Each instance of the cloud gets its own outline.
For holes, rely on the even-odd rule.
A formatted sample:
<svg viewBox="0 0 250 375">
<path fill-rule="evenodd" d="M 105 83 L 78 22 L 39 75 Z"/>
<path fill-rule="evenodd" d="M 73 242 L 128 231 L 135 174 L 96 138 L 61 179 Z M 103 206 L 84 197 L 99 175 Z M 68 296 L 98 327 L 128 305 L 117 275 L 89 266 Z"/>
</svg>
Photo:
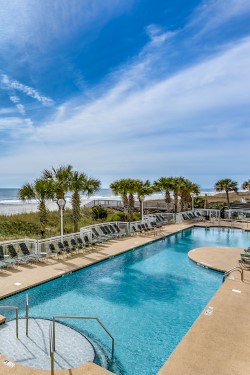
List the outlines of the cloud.
<svg viewBox="0 0 250 375">
<path fill-rule="evenodd" d="M 195 11 L 189 24 L 188 27 L 200 27 L 199 36 L 205 33 L 218 28 L 229 21 L 234 20 L 240 17 L 244 16 L 250 12 L 250 2 L 247 0 L 226 0 L 228 1 L 220 0 L 208 0 L 203 2 Z"/>
<path fill-rule="evenodd" d="M 164 31 L 164 29 L 158 25 L 152 24 L 151 24 L 146 27 L 146 32 L 150 38 L 151 42 L 150 44 L 151 48 L 153 45 L 159 45 L 174 37 L 175 35 L 176 37 L 177 32 L 171 31 Z"/>
<path fill-rule="evenodd" d="M 125 75 L 104 95 L 84 105 L 72 101 L 61 106 L 57 115 L 34 131 L 26 127 L 27 141 L 24 145 L 19 145 L 8 162 L 14 173 L 17 161 L 21 161 L 30 176 L 36 174 L 45 167 L 69 163 L 80 169 L 84 166 L 86 172 L 103 180 L 106 185 L 113 179 L 128 176 L 146 178 L 156 178 L 162 175 L 182 175 L 192 178 L 199 183 L 205 183 L 204 167 L 208 176 L 240 174 L 244 180 L 246 172 L 243 160 L 247 160 L 249 147 L 250 131 L 248 124 L 249 115 L 250 55 L 250 37 L 238 43 L 237 47 L 231 48 L 216 56 L 154 84 L 138 89 L 135 82 L 136 91 L 122 91 L 126 84 Z"/>
<path fill-rule="evenodd" d="M 56 42 L 59 43 L 75 34 L 80 28 L 83 32 L 94 27 L 97 28 L 102 26 L 109 20 L 128 10 L 134 2 L 131 0 L 107 0 L 103 1 L 95 0 L 70 0 L 54 0 L 32 1 L 34 0 L 10 1 L 0 0 L 0 17 L 1 21 L 0 28 L 0 32 L 1 36 L 0 45 L 8 48 L 12 46 L 23 48 L 34 47 L 43 51 L 50 46 L 54 48 Z"/>
<path fill-rule="evenodd" d="M 188 60 L 186 52 L 190 50 L 193 54 L 193 34 L 185 39 L 186 31 L 194 27 L 201 38 L 204 31 L 221 27 L 224 23 L 248 9 L 248 5 L 242 0 L 236 6 L 229 0 L 236 13 L 227 10 L 222 1 L 210 1 L 196 12 L 197 20 L 193 20 L 180 31 L 176 31 L 171 34 L 159 25 L 150 24 L 145 30 L 150 40 L 137 56 L 111 73 L 107 79 L 88 93 L 61 104 L 50 118 L 42 122 L 35 130 L 30 119 L 17 120 L 9 119 L 6 123 L 2 122 L 2 131 L 7 132 L 13 143 L 10 156 L 2 156 L 0 165 L 2 176 L 15 174 L 17 162 L 20 167 L 21 175 L 16 179 L 21 185 L 23 176 L 30 179 L 36 178 L 42 169 L 63 164 L 71 164 L 76 168 L 101 179 L 106 187 L 112 180 L 122 177 L 131 177 L 155 179 L 165 175 L 183 175 L 207 187 L 211 186 L 218 176 L 237 176 L 243 180 L 249 178 L 243 160 L 247 160 L 248 156 L 250 134 L 249 121 L 250 116 L 249 101 L 250 73 L 250 37 L 238 39 L 236 44 L 220 45 L 210 49 L 210 56 L 204 55 Z M 172 54 L 176 54 L 181 49 L 181 58 L 186 61 L 175 68 L 173 63 L 170 72 L 158 74 L 162 63 L 167 69 Z M 5 77 L 6 89 L 22 92 L 28 95 L 33 89 Z M 13 102 L 19 105 L 18 96 L 11 93 Z M 22 142 L 15 142 L 21 135 Z M 38 97 L 44 97 L 37 92 Z"/>
<path fill-rule="evenodd" d="M 35 89 L 21 83 L 16 80 L 13 80 L 10 78 L 5 74 L 4 73 L 1 77 L 1 81 L 0 81 L 3 88 L 10 90 L 16 90 L 36 100 L 45 106 L 49 106 L 53 104 L 53 100 L 47 97 L 43 96 L 36 90 Z M 15 104 L 20 99 L 16 96 L 11 96 L 10 98 Z"/>
</svg>

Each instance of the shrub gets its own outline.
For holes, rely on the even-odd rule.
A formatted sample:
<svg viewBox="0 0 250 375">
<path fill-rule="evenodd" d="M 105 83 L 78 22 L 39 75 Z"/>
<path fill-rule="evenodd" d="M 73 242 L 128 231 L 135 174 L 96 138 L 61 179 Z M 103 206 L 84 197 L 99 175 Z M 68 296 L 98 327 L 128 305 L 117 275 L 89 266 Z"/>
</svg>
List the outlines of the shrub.
<svg viewBox="0 0 250 375">
<path fill-rule="evenodd" d="M 108 214 L 108 212 L 106 208 L 101 206 L 97 206 L 92 208 L 92 216 L 94 220 L 102 219 L 100 220 L 102 220 L 107 218 Z"/>
</svg>

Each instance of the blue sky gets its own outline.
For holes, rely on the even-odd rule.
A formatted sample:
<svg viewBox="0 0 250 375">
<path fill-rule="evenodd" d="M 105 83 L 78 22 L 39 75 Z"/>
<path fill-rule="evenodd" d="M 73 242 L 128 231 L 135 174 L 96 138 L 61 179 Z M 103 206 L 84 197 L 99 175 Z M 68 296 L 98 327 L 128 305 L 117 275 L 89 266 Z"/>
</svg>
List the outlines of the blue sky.
<svg viewBox="0 0 250 375">
<path fill-rule="evenodd" d="M 14 0 L 10 1 L 0 0 L 0 187 L 18 187 L 37 178 L 43 169 L 69 164 L 93 177 L 101 179 L 103 188 L 115 179 L 128 177 L 154 180 L 164 176 L 184 176 L 204 187 L 212 187 L 216 180 L 227 177 L 237 180 L 240 184 L 250 177 L 248 162 L 250 140 L 250 0 L 167 0 L 70 0 Z"/>
</svg>

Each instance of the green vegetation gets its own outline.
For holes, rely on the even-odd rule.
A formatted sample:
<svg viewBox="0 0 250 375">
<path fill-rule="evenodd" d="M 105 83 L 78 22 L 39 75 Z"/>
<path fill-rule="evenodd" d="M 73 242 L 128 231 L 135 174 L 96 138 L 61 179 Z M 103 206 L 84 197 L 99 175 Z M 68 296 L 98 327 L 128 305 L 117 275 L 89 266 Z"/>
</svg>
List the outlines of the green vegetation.
<svg viewBox="0 0 250 375">
<path fill-rule="evenodd" d="M 40 232 L 42 236 L 45 236 L 48 224 L 48 210 L 46 206 L 46 200 L 57 200 L 61 199 L 65 200 L 65 194 L 72 191 L 71 205 L 72 203 L 71 218 L 73 225 L 71 232 L 78 232 L 78 225 L 81 220 L 80 203 L 81 205 L 80 193 L 86 194 L 89 196 L 99 190 L 101 184 L 99 180 L 88 177 L 86 174 L 74 171 L 71 165 L 66 166 L 62 166 L 57 169 L 52 167 L 52 170 L 44 170 L 41 178 L 35 180 L 34 184 L 29 183 L 22 186 L 19 192 L 19 196 L 21 200 L 27 200 L 36 199 L 38 203 L 38 207 L 40 223 Z"/>
<path fill-rule="evenodd" d="M 175 213 L 179 211 L 189 210 L 192 206 L 192 194 L 197 196 L 201 190 L 197 184 L 193 183 L 189 180 L 182 177 L 162 177 L 154 182 L 153 187 L 154 191 L 163 192 L 165 195 L 165 202 L 169 205 L 171 201 L 170 193 L 172 192 L 174 197 L 174 209 Z"/>
<path fill-rule="evenodd" d="M 94 220 L 99 220 L 97 219 L 103 220 L 107 218 L 108 216 L 108 211 L 105 207 L 101 206 L 95 206 L 94 208 L 93 206 L 92 212 L 92 216 Z"/>
<path fill-rule="evenodd" d="M 41 178 L 36 179 L 33 184 L 27 184 L 23 185 L 19 192 L 20 199 L 25 200 L 36 199 L 38 204 L 38 212 L 34 213 L 12 215 L 10 216 L 0 216 L 0 240 L 16 239 L 25 237 L 36 238 L 57 236 L 60 232 L 60 211 L 49 211 L 46 206 L 46 201 L 51 200 L 65 199 L 66 193 L 71 192 L 72 196 L 71 203 L 73 209 L 64 209 L 64 234 L 77 232 L 79 227 L 107 221 L 133 221 L 140 220 L 142 209 L 142 203 L 145 197 L 150 195 L 155 192 L 162 192 L 165 196 L 165 202 L 168 204 L 170 212 L 170 203 L 172 203 L 171 194 L 173 194 L 174 212 L 189 210 L 192 206 L 192 196 L 195 208 L 204 208 L 205 206 L 209 208 L 220 209 L 225 206 L 225 203 L 218 201 L 207 203 L 207 197 L 199 197 L 199 186 L 187 179 L 182 177 L 161 177 L 152 184 L 147 179 L 145 182 L 138 179 L 121 179 L 113 182 L 110 186 L 114 194 L 121 195 L 125 210 L 121 212 L 116 210 L 100 206 L 92 208 L 80 208 L 80 193 L 91 195 L 100 189 L 100 181 L 87 176 L 86 174 L 73 170 L 72 166 L 68 165 L 56 169 L 48 170 L 44 170 Z M 228 205 L 229 205 L 229 192 L 238 192 L 237 182 L 227 179 L 216 181 L 215 188 L 217 192 L 225 192 Z M 250 180 L 246 180 L 242 185 L 242 189 L 250 191 Z M 134 200 L 136 196 L 140 203 L 140 212 L 136 212 Z"/>
<path fill-rule="evenodd" d="M 228 208 L 230 208 L 229 193 L 230 191 L 234 191 L 236 194 L 238 191 L 238 186 L 237 182 L 232 180 L 228 178 L 217 181 L 215 184 L 215 189 L 217 192 L 221 192 L 225 191 L 226 195 Z"/>
<path fill-rule="evenodd" d="M 246 190 L 250 191 L 250 179 L 249 179 L 245 181 L 244 181 L 242 185 L 242 189 L 245 190 Z"/>
</svg>

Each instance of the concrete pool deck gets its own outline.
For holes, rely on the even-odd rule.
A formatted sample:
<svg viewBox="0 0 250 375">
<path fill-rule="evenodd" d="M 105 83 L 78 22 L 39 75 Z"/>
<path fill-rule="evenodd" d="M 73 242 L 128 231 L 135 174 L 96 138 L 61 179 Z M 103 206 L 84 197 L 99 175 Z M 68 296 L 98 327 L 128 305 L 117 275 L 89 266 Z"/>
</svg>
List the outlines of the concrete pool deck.
<svg viewBox="0 0 250 375">
<path fill-rule="evenodd" d="M 249 320 L 250 308 L 250 273 L 246 272 L 244 284 L 237 273 L 232 274 L 231 278 L 226 280 L 172 354 L 157 375 L 208 375 L 216 373 L 220 375 L 247 375 L 250 362 L 249 348 L 250 336 L 250 324 Z M 0 298 L 10 295 L 76 270 L 153 241 L 158 238 L 177 232 L 194 225 L 193 223 L 183 223 L 165 226 L 156 236 L 152 235 L 134 236 L 118 240 L 110 241 L 102 246 L 96 248 L 91 254 L 79 255 L 62 259 L 50 259 L 44 263 L 38 263 L 27 266 L 20 266 L 16 269 L 0 273 Z M 194 261 L 207 264 L 223 271 L 233 267 L 239 258 L 240 249 L 233 251 L 224 248 L 224 257 L 223 250 L 215 251 L 222 248 L 212 248 L 211 252 L 197 249 L 191 253 Z M 50 371 L 33 369 L 16 364 L 12 369 L 3 364 L 4 357 L 0 354 L 0 374 L 29 375 L 50 374 Z M 55 370 L 56 375 L 77 374 L 96 375 L 112 374 L 110 372 L 92 363 L 88 363 L 78 368 L 70 370 Z"/>
</svg>

